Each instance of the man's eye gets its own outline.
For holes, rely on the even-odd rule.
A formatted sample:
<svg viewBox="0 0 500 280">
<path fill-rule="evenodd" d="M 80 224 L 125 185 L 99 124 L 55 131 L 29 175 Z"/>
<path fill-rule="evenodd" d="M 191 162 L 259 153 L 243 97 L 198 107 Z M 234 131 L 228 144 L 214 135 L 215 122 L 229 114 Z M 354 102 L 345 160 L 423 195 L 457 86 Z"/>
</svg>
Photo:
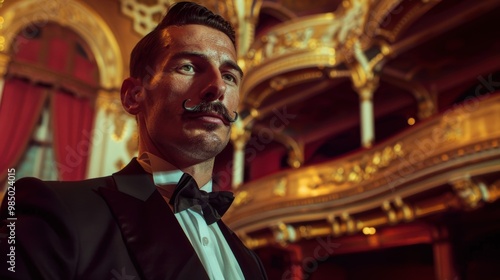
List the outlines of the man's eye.
<svg viewBox="0 0 500 280">
<path fill-rule="evenodd" d="M 180 70 L 188 72 L 192 72 L 194 71 L 194 67 L 191 65 L 183 65 L 178 69 Z"/>
<path fill-rule="evenodd" d="M 225 74 L 223 75 L 223 79 L 224 79 L 231 82 L 236 83 L 236 79 L 233 75 L 229 74 Z"/>
</svg>

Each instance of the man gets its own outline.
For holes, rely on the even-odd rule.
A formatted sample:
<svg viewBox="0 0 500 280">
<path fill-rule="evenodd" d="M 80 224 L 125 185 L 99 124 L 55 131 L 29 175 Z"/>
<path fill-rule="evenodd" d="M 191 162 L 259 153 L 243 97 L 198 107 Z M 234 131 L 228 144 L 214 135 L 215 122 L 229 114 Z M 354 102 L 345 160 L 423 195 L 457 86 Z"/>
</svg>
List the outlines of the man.
<svg viewBox="0 0 500 280">
<path fill-rule="evenodd" d="M 230 123 L 236 119 L 242 73 L 236 62 L 234 31 L 228 22 L 198 4 L 183 2 L 174 5 L 156 29 L 142 39 L 133 50 L 131 57 L 131 76 L 122 83 L 121 100 L 125 110 L 136 117 L 139 131 L 139 157 L 133 160 L 122 170 L 110 176 L 75 182 L 45 182 L 31 177 L 16 181 L 15 212 L 16 221 L 12 227 L 6 200 L 2 204 L 1 216 L 3 236 L 0 243 L 1 264 L 0 279 L 235 279 L 265 279 L 266 275 L 257 256 L 245 247 L 219 218 L 233 199 L 226 193 L 210 193 L 212 186 L 211 177 L 215 157 L 227 145 L 230 135 Z M 14 250 L 7 240 L 13 226 L 15 236 Z M 210 198 L 210 204 L 201 198 Z M 15 255 L 12 263 L 12 250 Z"/>
</svg>

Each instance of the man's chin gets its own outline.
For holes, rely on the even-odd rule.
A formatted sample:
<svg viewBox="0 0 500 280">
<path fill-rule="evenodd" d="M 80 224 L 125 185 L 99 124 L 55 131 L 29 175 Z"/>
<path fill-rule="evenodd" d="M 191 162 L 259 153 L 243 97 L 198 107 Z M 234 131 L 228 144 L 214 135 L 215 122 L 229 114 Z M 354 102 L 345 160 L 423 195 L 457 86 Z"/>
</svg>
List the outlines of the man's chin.
<svg viewBox="0 0 500 280">
<path fill-rule="evenodd" d="M 229 141 L 229 133 L 224 133 L 223 135 L 214 131 L 210 132 L 201 133 L 197 135 L 190 137 L 189 141 L 190 145 L 190 149 L 199 151 L 199 152 L 204 154 L 208 153 L 214 155 L 211 157 L 214 157 L 224 149 L 227 145 Z"/>
</svg>

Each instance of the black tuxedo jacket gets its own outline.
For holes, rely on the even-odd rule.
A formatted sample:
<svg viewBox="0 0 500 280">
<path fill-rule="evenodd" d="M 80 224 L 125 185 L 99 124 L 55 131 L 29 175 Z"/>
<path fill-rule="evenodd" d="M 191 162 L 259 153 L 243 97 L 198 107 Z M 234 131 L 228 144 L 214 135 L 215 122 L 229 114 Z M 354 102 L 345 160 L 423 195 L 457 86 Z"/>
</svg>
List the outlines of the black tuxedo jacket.
<svg viewBox="0 0 500 280">
<path fill-rule="evenodd" d="M 15 204 L 14 214 L 17 220 L 9 220 L 7 194 L 3 202 L 0 213 L 2 224 L 0 228 L 0 279 L 50 279 L 120 280 L 145 279 L 149 280 L 178 279 L 209 279 L 204 268 L 170 208 L 159 193 L 149 176 L 134 159 L 122 170 L 108 177 L 72 182 L 47 182 L 32 178 L 24 178 L 15 183 Z M 266 279 L 265 272 L 259 259 L 253 252 L 246 248 L 238 238 L 223 222 L 219 221 L 219 226 L 235 256 L 246 279 Z M 6 262 L 12 259 L 11 246 L 14 246 L 15 258 L 15 273 L 7 270 L 13 263 Z M 8 239 L 11 234 L 15 234 L 15 244 L 9 244 Z"/>
</svg>

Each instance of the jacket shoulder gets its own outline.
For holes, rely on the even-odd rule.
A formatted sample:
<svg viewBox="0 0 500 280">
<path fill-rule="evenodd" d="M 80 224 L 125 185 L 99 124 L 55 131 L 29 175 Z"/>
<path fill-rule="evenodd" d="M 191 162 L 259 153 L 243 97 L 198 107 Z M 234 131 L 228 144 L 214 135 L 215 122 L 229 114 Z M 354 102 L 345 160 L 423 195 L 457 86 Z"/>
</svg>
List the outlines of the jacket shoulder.
<svg viewBox="0 0 500 280">
<path fill-rule="evenodd" d="M 78 181 L 46 181 L 31 177 L 22 178 L 15 182 L 15 200 L 21 206 L 26 204 L 45 208 L 50 208 L 58 206 L 71 213 L 78 214 L 89 213 L 93 211 L 101 211 L 107 207 L 101 196 L 97 190 L 101 187 L 105 187 L 110 188 L 114 187 L 114 182 L 111 176 L 102 177 Z"/>
<path fill-rule="evenodd" d="M 15 182 L 15 186 L 20 188 L 41 187 L 45 187 L 50 188 L 56 190 L 61 189 L 65 189 L 70 188 L 74 190 L 79 189 L 91 188 L 95 186 L 103 186 L 108 185 L 113 182 L 111 182 L 112 176 L 104 176 L 106 177 L 101 177 L 83 180 L 73 181 L 49 181 L 43 180 L 33 177 L 25 177 L 20 179 Z"/>
</svg>

